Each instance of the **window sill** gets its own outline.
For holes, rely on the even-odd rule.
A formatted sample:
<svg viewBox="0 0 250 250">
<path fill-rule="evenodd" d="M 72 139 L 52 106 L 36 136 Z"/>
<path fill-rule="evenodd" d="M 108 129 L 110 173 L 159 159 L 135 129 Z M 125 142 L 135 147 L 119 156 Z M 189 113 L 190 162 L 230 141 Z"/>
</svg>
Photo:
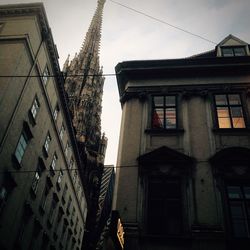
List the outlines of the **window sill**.
<svg viewBox="0 0 250 250">
<path fill-rule="evenodd" d="M 146 128 L 145 133 L 150 134 L 156 135 L 161 134 L 173 134 L 175 135 L 184 133 L 184 129 L 176 128 L 178 129 L 147 129 Z"/>
<path fill-rule="evenodd" d="M 250 133 L 250 128 L 214 128 L 212 131 L 217 134 L 246 134 Z"/>
</svg>

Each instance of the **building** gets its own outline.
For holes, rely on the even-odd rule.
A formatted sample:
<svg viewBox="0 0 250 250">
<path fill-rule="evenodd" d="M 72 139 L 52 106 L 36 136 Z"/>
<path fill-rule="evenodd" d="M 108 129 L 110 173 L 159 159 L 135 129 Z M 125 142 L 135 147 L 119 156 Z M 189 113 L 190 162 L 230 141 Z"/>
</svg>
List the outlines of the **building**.
<svg viewBox="0 0 250 250">
<path fill-rule="evenodd" d="M 97 214 L 96 219 L 98 227 L 96 229 L 96 237 L 97 245 L 96 249 L 104 250 L 106 246 L 108 239 L 110 235 L 110 231 L 112 216 L 112 207 L 113 195 L 115 180 L 115 175 L 114 166 L 112 165 L 105 165 L 103 171 L 101 180 L 101 184 L 99 197 Z"/>
<path fill-rule="evenodd" d="M 239 249 L 243 250 L 249 248 L 250 232 L 250 212 L 249 208 L 250 188 L 250 101 L 249 97 L 250 81 L 250 61 L 249 44 L 233 36 L 229 35 L 212 50 L 189 58 L 168 60 L 127 61 L 119 63 L 116 67 L 118 86 L 122 109 L 122 116 L 117 165 L 114 209 L 119 210 L 125 233 L 125 249 L 133 250 L 140 249 L 179 249 Z"/>
<path fill-rule="evenodd" d="M 102 69 L 100 66 L 99 55 L 101 36 L 102 16 L 105 0 L 98 0 L 96 9 L 82 46 L 81 50 L 75 54 L 74 58 L 70 61 L 68 57 L 64 65 L 63 70 L 65 77 L 65 90 L 67 94 L 68 104 L 72 118 L 76 138 L 80 154 L 85 163 L 83 171 L 85 183 L 87 184 L 88 207 L 88 211 L 86 223 L 86 232 L 84 236 L 84 242 L 83 249 L 90 250 L 95 249 L 97 242 L 97 229 L 99 226 L 97 221 L 98 205 L 101 184 L 102 174 L 104 170 L 104 161 L 107 144 L 107 139 L 104 134 L 101 134 L 101 123 L 102 101 L 104 79 Z"/>
<path fill-rule="evenodd" d="M 81 249 L 87 213 L 87 201 L 85 197 L 86 184 L 82 181 L 84 163 L 79 152 L 69 111 L 67 106 L 64 89 L 64 80 L 61 73 L 58 61 L 58 56 L 46 15 L 43 4 L 37 3 L 33 4 L 7 5 L 0 6 L 0 121 L 0 236 L 0 249 Z"/>
</svg>

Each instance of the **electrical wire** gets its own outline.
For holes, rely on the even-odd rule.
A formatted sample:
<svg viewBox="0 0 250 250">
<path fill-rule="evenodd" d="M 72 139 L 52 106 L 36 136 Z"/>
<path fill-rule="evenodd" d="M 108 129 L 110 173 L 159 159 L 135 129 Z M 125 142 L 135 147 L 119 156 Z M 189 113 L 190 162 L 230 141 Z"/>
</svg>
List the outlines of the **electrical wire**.
<svg viewBox="0 0 250 250">
<path fill-rule="evenodd" d="M 48 77 L 75 77 L 79 76 L 82 77 L 80 76 L 95 77 L 111 77 L 119 75 L 120 74 L 111 73 L 109 74 L 91 74 L 87 75 L 83 74 L 73 74 L 61 75 L 57 74 L 59 75 L 45 75 L 47 76 L 46 77 L 50 78 Z M 27 77 L 45 77 L 45 76 L 41 75 L 0 75 L 0 78 L 9 77 L 18 77 L 22 78 Z"/>
<path fill-rule="evenodd" d="M 16 173 L 20 174 L 27 173 L 34 173 L 38 171 L 36 170 L 7 170 L 7 169 L 3 171 L 0 171 L 0 174 L 11 173 Z M 63 168 L 65 169 L 56 169 L 50 170 L 52 169 L 46 169 L 41 172 L 49 172 L 72 171 L 84 172 L 84 169 L 73 168 L 67 169 Z M 128 168 L 139 168 L 139 165 L 122 165 L 116 166 L 104 165 L 103 169 L 111 168 L 115 169 Z M 198 163 L 204 163 L 209 161 L 207 160 L 199 160 L 195 162 Z"/>
<path fill-rule="evenodd" d="M 181 31 L 193 36 L 194 36 L 210 43 L 217 44 L 217 43 L 202 36 L 194 33 L 182 28 L 171 24 L 165 21 L 158 18 L 152 16 L 141 11 L 137 10 L 133 8 L 120 3 L 113 0 L 108 0 L 113 3 L 114 3 L 123 7 L 139 14 L 147 17 L 151 19 L 164 24 Z"/>
</svg>

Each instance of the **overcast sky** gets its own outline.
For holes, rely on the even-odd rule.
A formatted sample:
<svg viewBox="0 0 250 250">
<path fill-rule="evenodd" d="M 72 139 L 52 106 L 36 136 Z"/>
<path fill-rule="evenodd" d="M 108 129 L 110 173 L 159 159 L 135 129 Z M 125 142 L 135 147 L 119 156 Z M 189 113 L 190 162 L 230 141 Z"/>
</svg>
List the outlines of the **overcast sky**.
<svg viewBox="0 0 250 250">
<path fill-rule="evenodd" d="M 206 41 L 132 11 L 116 4 L 109 0 L 107 0 L 104 9 L 101 49 L 100 52 L 101 63 L 104 68 L 104 73 L 114 73 L 114 68 L 119 62 L 129 60 L 162 59 L 186 57 L 206 51 L 214 48 L 215 44 Z M 231 33 L 250 44 L 250 0 L 244 0 L 126 0 L 114 0 L 116 1 L 168 23 L 218 43 Z M 97 4 L 97 0 L 43 0 L 51 29 L 59 53 L 61 66 L 62 66 L 68 54 L 73 55 L 78 52 L 83 42 L 86 33 L 89 26 Z M 105 164 L 116 164 L 120 124 L 121 114 L 121 106 L 119 102 L 118 90 L 115 77 L 106 77 L 104 89 L 102 121 L 102 129 L 106 134 L 109 140 L 106 156 Z M 0 4 L 39 2 L 35 0 L 0 0 Z"/>
</svg>

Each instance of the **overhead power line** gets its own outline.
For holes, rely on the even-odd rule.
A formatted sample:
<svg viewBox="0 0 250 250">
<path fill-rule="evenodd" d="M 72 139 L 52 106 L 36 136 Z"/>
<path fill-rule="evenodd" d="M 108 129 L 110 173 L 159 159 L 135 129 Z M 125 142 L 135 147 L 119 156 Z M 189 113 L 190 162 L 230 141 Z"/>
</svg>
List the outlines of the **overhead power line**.
<svg viewBox="0 0 250 250">
<path fill-rule="evenodd" d="M 108 74 L 87 74 L 89 75 L 81 74 L 75 74 L 59 75 L 60 74 L 54 75 L 46 75 L 46 77 L 76 77 L 78 76 L 83 77 L 85 76 L 90 77 L 94 76 L 92 77 L 111 77 L 119 75 L 120 74 L 110 73 Z M 0 77 L 29 77 L 45 77 L 42 75 L 0 75 Z"/>
<path fill-rule="evenodd" d="M 194 33 L 182 28 L 171 24 L 165 21 L 158 18 L 152 16 L 141 11 L 137 10 L 133 8 L 120 3 L 113 0 L 108 0 L 113 3 L 114 3 L 123 7 L 139 14 L 147 17 L 151 19 L 164 24 L 181 31 L 206 41 L 210 43 L 217 44 L 217 43 L 202 36 Z"/>
</svg>

